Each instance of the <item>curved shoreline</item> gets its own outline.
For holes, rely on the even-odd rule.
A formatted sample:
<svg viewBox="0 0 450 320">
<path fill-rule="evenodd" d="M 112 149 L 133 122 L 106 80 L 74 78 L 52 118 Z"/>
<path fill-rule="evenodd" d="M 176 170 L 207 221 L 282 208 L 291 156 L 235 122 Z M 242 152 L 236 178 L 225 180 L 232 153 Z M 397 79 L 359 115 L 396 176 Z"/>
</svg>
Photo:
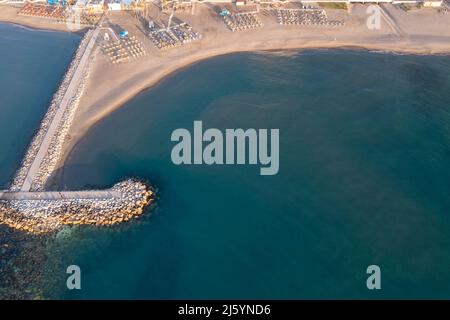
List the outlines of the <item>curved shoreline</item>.
<svg viewBox="0 0 450 320">
<path fill-rule="evenodd" d="M 6 21 L 0 20 L 1 25 L 2 24 L 14 26 L 21 28 L 28 31 L 50 32 L 54 32 L 59 33 L 59 32 L 64 33 L 66 33 L 70 31 L 65 31 L 54 29 L 47 28 L 33 27 L 33 26 L 22 23 L 20 23 L 4 20 Z"/>
<path fill-rule="evenodd" d="M 154 201 L 154 192 L 147 183 L 134 179 L 129 179 L 118 183 L 109 189 L 83 192 L 39 192 L 35 194 L 26 194 L 21 198 L 16 194 L 11 195 L 11 199 L 0 198 L 0 222 L 13 228 L 35 234 L 48 233 L 59 229 L 64 225 L 86 225 L 109 226 L 124 222 L 143 214 L 145 208 Z"/>
<path fill-rule="evenodd" d="M 427 26 L 424 30 L 411 26 L 411 19 L 423 25 L 430 24 L 434 16 L 422 16 L 422 13 L 404 15 L 396 13 L 401 26 L 405 32 L 405 36 L 396 36 L 389 27 L 385 25 L 375 32 L 368 32 L 365 23 L 360 20 L 365 14 L 365 7 L 361 5 L 354 5 L 351 14 L 337 10 L 327 10 L 334 16 L 344 17 L 347 22 L 346 27 L 334 29 L 283 27 L 265 17 L 264 28 L 232 33 L 205 7 L 200 8 L 200 12 L 192 16 L 184 16 L 187 22 L 203 35 L 202 40 L 172 49 L 159 51 L 148 42 L 149 55 L 135 62 L 118 65 L 110 65 L 106 58 L 99 54 L 94 64 L 83 95 L 57 162 L 53 174 L 60 175 L 67 159 L 79 141 L 93 126 L 142 92 L 153 88 L 169 76 L 204 60 L 223 55 L 245 52 L 261 52 L 322 49 L 365 50 L 392 53 L 431 55 L 450 54 L 450 28 L 445 28 L 437 33 L 435 25 Z M 0 6 L 9 12 L 0 13 L 0 21 L 24 25 L 28 27 L 52 30 L 69 31 L 64 25 L 45 20 L 16 16 L 17 8 Z M 52 176 L 52 182 L 58 181 L 58 177 Z M 450 26 L 450 21 L 445 20 L 445 24 Z M 196 19 L 200 14 L 202 19 Z"/>
<path fill-rule="evenodd" d="M 78 117 L 75 125 L 69 131 L 70 138 L 63 147 L 62 155 L 56 168 L 63 169 L 67 160 L 76 146 L 80 141 L 89 131 L 94 126 L 137 96 L 146 91 L 151 90 L 169 77 L 183 70 L 203 61 L 221 56 L 233 54 L 253 52 L 268 53 L 276 51 L 295 51 L 332 49 L 341 50 L 368 51 L 383 54 L 429 55 L 450 55 L 450 48 L 444 51 L 415 50 L 411 50 L 386 46 L 380 46 L 368 44 L 364 45 L 349 44 L 347 45 L 327 45 L 319 46 L 275 47 L 269 49 L 226 51 L 209 54 L 204 57 L 197 58 L 185 63 L 177 64 L 170 68 L 161 71 L 161 74 L 155 75 L 143 80 L 139 80 L 139 75 L 127 80 L 130 81 L 137 81 L 132 88 L 128 88 L 129 91 L 122 93 L 107 104 L 93 117 L 83 119 L 81 125 Z"/>
</svg>

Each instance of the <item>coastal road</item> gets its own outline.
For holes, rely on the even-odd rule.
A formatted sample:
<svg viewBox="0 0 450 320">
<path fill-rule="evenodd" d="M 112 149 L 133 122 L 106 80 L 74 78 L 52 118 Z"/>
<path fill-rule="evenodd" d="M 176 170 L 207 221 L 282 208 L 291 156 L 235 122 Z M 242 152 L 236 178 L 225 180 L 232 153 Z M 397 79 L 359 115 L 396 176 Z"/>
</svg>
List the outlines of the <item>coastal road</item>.
<svg viewBox="0 0 450 320">
<path fill-rule="evenodd" d="M 100 31 L 99 25 L 94 31 L 88 44 L 73 75 L 71 80 L 64 94 L 62 101 L 45 135 L 37 153 L 27 173 L 24 183 L 19 191 L 25 192 L 30 191 L 33 181 L 41 166 L 42 162 L 47 154 L 50 145 L 55 134 L 59 129 L 66 110 L 77 91 L 85 69 L 90 60 L 90 56 L 93 50 L 95 43 Z"/>
</svg>

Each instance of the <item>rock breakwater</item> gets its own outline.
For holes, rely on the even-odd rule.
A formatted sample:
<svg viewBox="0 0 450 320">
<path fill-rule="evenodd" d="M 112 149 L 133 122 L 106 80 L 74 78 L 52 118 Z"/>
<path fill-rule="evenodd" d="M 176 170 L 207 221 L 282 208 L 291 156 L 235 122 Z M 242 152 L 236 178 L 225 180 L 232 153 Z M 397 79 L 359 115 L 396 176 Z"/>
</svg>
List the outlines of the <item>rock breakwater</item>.
<svg viewBox="0 0 450 320">
<path fill-rule="evenodd" d="M 98 50 L 96 43 L 101 27 L 101 23 L 94 29 L 86 32 L 60 85 L 39 128 L 30 144 L 20 167 L 12 181 L 8 191 L 0 192 L 0 222 L 19 230 L 37 234 L 46 233 L 56 230 L 64 225 L 88 224 L 93 225 L 111 225 L 129 220 L 142 214 L 145 207 L 153 201 L 153 192 L 148 185 L 141 181 L 135 179 L 131 179 L 118 183 L 108 190 L 92 190 L 72 192 L 45 191 L 46 183 L 54 171 L 60 158 L 63 145 L 78 108 L 79 102 L 89 76 L 89 72 Z"/>
<path fill-rule="evenodd" d="M 46 199 L 44 192 L 41 200 L 32 199 L 8 200 L 0 199 L 0 222 L 16 229 L 37 234 L 50 232 L 58 229 L 64 225 L 78 225 L 83 224 L 108 226 L 127 221 L 142 214 L 145 207 L 152 203 L 154 196 L 154 192 L 150 189 L 146 183 L 135 179 L 131 179 L 115 184 L 112 188 L 106 189 L 120 195 L 102 198 L 84 198 L 80 197 L 72 198 L 53 198 Z"/>
<path fill-rule="evenodd" d="M 92 36 L 93 30 L 88 30 L 83 37 L 69 67 L 62 80 L 58 89 L 54 95 L 51 103 L 41 123 L 39 128 L 33 138 L 22 161 L 22 163 L 15 175 L 10 185 L 9 189 L 12 191 L 19 191 L 25 180 L 27 174 L 38 152 L 47 131 L 61 103 L 74 74 L 79 65 L 81 59 Z M 72 99 L 71 108 L 65 112 L 70 113 L 77 105 L 78 100 L 81 95 L 82 91 L 79 87 L 79 93 Z M 62 144 L 64 136 L 60 134 L 59 142 Z M 36 182 L 38 190 L 42 186 L 42 182 L 40 183 Z"/>
</svg>

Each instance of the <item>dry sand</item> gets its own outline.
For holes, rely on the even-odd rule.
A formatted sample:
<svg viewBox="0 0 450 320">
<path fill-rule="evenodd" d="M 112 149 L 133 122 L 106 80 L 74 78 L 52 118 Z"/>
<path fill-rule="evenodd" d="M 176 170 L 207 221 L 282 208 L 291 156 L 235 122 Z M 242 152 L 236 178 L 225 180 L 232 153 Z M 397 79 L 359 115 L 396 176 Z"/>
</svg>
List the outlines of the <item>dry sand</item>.
<svg viewBox="0 0 450 320">
<path fill-rule="evenodd" d="M 326 10 L 330 19 L 344 19 L 346 23 L 345 27 L 335 28 L 320 28 L 289 26 L 279 26 L 274 16 L 258 15 L 265 26 L 260 29 L 233 33 L 227 29 L 224 23 L 212 9 L 201 4 L 193 15 L 182 13 L 176 15 L 187 22 L 203 35 L 202 40 L 181 47 L 160 51 L 155 48 L 147 38 L 136 28 L 136 21 L 126 14 L 111 15 L 111 21 L 124 27 L 143 41 L 149 52 L 148 56 L 132 62 L 117 65 L 113 65 L 100 53 L 96 61 L 67 140 L 64 147 L 64 153 L 59 165 L 63 165 L 64 161 L 73 147 L 92 125 L 112 112 L 141 91 L 154 85 L 167 75 L 196 62 L 212 57 L 235 52 L 317 48 L 333 48 L 352 47 L 408 53 L 429 54 L 450 53 L 450 15 L 437 14 L 436 9 L 424 9 L 407 13 L 388 4 L 386 8 L 403 32 L 404 36 L 396 36 L 388 25 L 383 21 L 381 30 L 369 30 L 366 26 L 366 6 L 353 4 L 348 12 L 344 10 Z M 42 28 L 50 27 L 43 22 L 32 24 L 20 18 L 12 21 Z M 4 20 L 1 13 L 0 20 Z"/>
</svg>

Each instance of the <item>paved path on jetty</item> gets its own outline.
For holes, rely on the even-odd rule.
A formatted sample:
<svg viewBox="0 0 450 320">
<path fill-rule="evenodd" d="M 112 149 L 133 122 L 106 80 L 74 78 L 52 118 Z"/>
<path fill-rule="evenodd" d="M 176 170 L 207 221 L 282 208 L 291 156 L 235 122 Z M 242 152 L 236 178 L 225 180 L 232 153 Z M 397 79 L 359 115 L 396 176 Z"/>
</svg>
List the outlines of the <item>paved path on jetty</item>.
<svg viewBox="0 0 450 320">
<path fill-rule="evenodd" d="M 103 200 L 119 198 L 122 196 L 122 193 L 118 191 L 108 190 L 101 190 L 97 191 L 93 190 L 87 191 L 65 191 L 59 192 L 55 191 L 41 192 L 18 192 L 0 191 L 0 200 L 53 200 L 72 199 L 76 200 L 85 199 L 90 199 Z"/>
<path fill-rule="evenodd" d="M 49 147 L 55 134 L 59 129 L 65 112 L 78 89 L 81 80 L 84 74 L 84 70 L 89 62 L 91 54 L 95 45 L 96 40 L 100 31 L 100 27 L 97 27 L 94 31 L 90 40 L 84 52 L 68 86 L 65 92 L 60 105 L 45 135 L 37 153 L 28 171 L 23 185 L 20 190 L 23 192 L 30 191 L 33 181 L 38 172 L 43 161 L 48 152 Z"/>
</svg>

